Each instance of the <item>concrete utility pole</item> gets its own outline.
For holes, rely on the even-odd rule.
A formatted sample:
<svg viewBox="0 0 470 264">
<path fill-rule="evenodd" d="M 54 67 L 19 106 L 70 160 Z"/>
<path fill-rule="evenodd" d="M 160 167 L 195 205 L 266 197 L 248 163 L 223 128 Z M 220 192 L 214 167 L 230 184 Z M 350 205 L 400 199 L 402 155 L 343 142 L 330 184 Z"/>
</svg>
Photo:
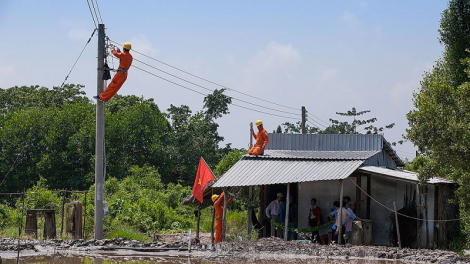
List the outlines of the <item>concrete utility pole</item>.
<svg viewBox="0 0 470 264">
<path fill-rule="evenodd" d="M 302 119 L 301 126 L 302 134 L 306 134 L 306 110 L 304 106 L 303 105 L 301 109 Z"/>
<path fill-rule="evenodd" d="M 104 182 L 104 137 L 105 127 L 104 112 L 105 114 L 104 106 L 104 102 L 100 100 L 97 100 L 96 107 L 96 122 L 95 167 L 95 224 L 94 231 L 95 239 L 103 239 L 103 223 L 104 213 L 103 204 Z M 99 24 L 98 29 L 98 53 L 97 88 L 97 95 L 100 95 L 103 91 L 103 74 L 105 50 L 105 29 L 104 24 Z"/>
</svg>

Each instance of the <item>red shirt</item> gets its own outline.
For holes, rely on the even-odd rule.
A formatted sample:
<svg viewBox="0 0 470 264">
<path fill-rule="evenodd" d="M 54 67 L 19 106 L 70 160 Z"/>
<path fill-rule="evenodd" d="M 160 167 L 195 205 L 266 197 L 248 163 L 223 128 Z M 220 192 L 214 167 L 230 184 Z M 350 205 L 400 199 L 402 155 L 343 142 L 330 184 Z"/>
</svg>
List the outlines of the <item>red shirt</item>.
<svg viewBox="0 0 470 264">
<path fill-rule="evenodd" d="M 133 59 L 132 55 L 129 52 L 125 51 L 124 51 L 121 53 L 114 50 L 112 50 L 113 54 L 120 59 L 119 69 L 120 68 L 122 68 L 128 70 L 130 67 L 132 63 Z"/>
</svg>

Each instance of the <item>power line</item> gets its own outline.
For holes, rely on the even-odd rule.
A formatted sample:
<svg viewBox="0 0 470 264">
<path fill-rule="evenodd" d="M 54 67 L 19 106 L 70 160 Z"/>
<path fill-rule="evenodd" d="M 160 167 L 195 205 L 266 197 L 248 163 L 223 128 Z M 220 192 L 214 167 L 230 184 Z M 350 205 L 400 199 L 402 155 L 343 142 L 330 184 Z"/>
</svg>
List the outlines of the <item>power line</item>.
<svg viewBox="0 0 470 264">
<path fill-rule="evenodd" d="M 96 19 L 98 22 L 99 23 L 100 23 L 98 17 L 97 13 L 96 12 L 95 6 L 94 5 L 93 0 L 91 1 L 92 3 L 93 8 L 95 15 Z M 102 22 L 101 23 L 102 25 Z"/>
<path fill-rule="evenodd" d="M 311 120 L 308 119 L 306 120 L 307 122 L 308 123 L 314 127 L 318 127 L 319 126 L 325 129 L 328 128 L 323 125 L 315 121 L 312 122 L 315 122 L 319 125 L 316 125 L 309 121 Z"/>
<path fill-rule="evenodd" d="M 200 85 L 190 81 L 184 79 L 172 74 L 162 70 L 144 62 L 137 59 L 134 59 L 134 60 L 143 64 L 147 66 L 162 72 L 173 77 L 178 79 L 196 86 L 209 91 L 211 92 L 215 91 L 211 89 Z M 296 113 L 288 112 L 267 107 L 263 106 L 253 103 L 243 100 L 239 99 L 234 97 L 228 96 L 230 99 L 235 100 L 248 104 L 255 106 L 262 107 L 270 110 L 297 116 L 298 114 Z"/>
<path fill-rule="evenodd" d="M 330 124 L 330 123 L 323 120 L 312 114 L 311 113 L 312 116 L 326 124 L 328 127 Z M 305 112 L 309 113 L 311 112 L 307 111 Z"/>
<path fill-rule="evenodd" d="M 85 49 L 91 40 L 94 35 L 95 31 L 96 33 L 96 28 L 95 28 L 90 37 L 86 43 L 84 47 L 73 65 L 69 72 L 65 78 L 61 86 L 56 93 L 53 98 L 51 102 L 54 102 L 55 99 L 58 94 L 62 89 L 69 76 L 83 53 Z"/>
<path fill-rule="evenodd" d="M 172 81 L 160 76 L 148 71 L 136 66 L 132 65 L 132 67 L 133 67 L 149 74 L 168 82 L 181 87 L 204 96 L 207 96 L 207 94 L 205 94 L 199 91 L 192 89 L 188 87 Z M 258 110 L 232 103 L 232 105 L 249 110 L 265 114 L 280 117 L 285 118 L 298 120 L 298 119 L 290 117 L 274 114 Z"/>
<path fill-rule="evenodd" d="M 103 20 L 101 16 L 100 10 L 98 5 L 98 1 L 96 0 L 95 0 L 97 9 L 98 9 L 99 18 L 101 19 L 101 24 L 104 24 Z"/>
<path fill-rule="evenodd" d="M 139 54 L 152 60 L 156 61 L 169 67 L 189 75 L 199 79 L 218 86 L 228 90 L 231 91 L 239 93 L 246 96 L 254 98 L 258 100 L 276 105 L 295 110 L 299 110 L 298 109 L 293 107 L 287 106 L 273 102 L 257 97 L 247 94 L 231 88 L 229 88 L 225 86 L 211 81 L 193 74 L 183 70 L 164 62 L 139 52 L 135 50 L 132 51 L 135 52 Z M 121 44 L 112 40 L 109 40 L 112 42 L 116 44 L 121 45 L 123 44 Z"/>
<path fill-rule="evenodd" d="M 87 2 L 91 16 L 92 16 L 93 22 L 95 26 L 95 30 L 97 27 L 97 23 L 96 25 L 95 19 L 92 12 L 90 5 L 89 0 L 87 0 Z"/>
</svg>

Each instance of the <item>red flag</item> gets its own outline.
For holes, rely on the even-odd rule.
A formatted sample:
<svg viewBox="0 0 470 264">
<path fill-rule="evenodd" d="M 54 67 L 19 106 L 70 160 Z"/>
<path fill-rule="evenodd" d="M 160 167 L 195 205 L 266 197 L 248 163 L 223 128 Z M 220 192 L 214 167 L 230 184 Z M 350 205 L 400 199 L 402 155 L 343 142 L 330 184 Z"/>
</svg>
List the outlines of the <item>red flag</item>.
<svg viewBox="0 0 470 264">
<path fill-rule="evenodd" d="M 202 157 L 201 156 L 198 169 L 192 193 L 195 198 L 202 203 L 203 201 L 203 191 L 205 186 L 211 181 L 216 179 L 214 175 Z"/>
</svg>

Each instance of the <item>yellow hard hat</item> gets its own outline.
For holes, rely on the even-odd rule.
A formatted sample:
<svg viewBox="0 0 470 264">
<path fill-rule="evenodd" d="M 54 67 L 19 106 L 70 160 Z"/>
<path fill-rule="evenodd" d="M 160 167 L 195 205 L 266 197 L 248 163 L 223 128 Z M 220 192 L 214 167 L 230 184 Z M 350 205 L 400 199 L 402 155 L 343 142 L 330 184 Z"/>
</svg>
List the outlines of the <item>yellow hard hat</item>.
<svg viewBox="0 0 470 264">
<path fill-rule="evenodd" d="M 213 203 L 219 196 L 220 195 L 215 194 L 213 195 L 212 195 L 211 199 Z"/>
<path fill-rule="evenodd" d="M 126 49 L 131 50 L 131 43 L 127 42 L 126 41 L 123 45 L 123 48 Z"/>
<path fill-rule="evenodd" d="M 264 125 L 263 124 L 262 120 L 258 120 L 255 122 L 256 126 Z"/>
</svg>

